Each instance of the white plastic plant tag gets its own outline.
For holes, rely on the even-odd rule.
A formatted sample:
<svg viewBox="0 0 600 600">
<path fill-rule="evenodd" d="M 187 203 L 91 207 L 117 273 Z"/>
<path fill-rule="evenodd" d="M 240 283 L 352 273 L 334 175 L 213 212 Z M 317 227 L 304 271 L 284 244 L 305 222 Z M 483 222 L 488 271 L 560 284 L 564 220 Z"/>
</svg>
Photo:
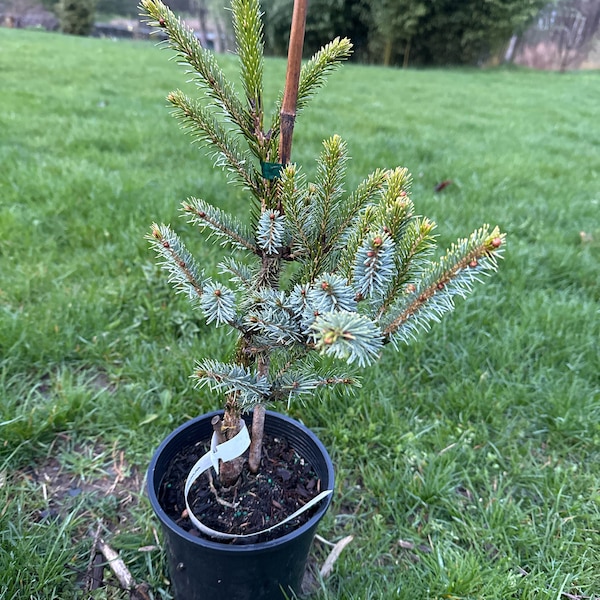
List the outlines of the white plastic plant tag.
<svg viewBox="0 0 600 600">
<path fill-rule="evenodd" d="M 184 493 L 185 503 L 189 518 L 198 530 L 208 536 L 223 539 L 233 539 L 253 537 L 270 531 L 294 519 L 331 494 L 334 490 L 325 490 L 313 498 L 298 510 L 284 520 L 270 527 L 251 534 L 230 534 L 217 531 L 206 526 L 195 516 L 188 502 L 188 495 L 192 486 L 199 476 L 212 467 L 218 474 L 219 460 L 230 461 L 242 455 L 250 445 L 250 436 L 244 422 L 242 428 L 238 434 L 229 440 L 221 444 L 217 444 L 215 433 L 211 439 L 211 449 L 197 461 L 190 471 L 185 484 Z"/>
<path fill-rule="evenodd" d="M 243 423 L 240 432 L 232 438 L 221 444 L 217 444 L 216 435 L 213 433 L 211 440 L 211 449 L 196 462 L 188 475 L 184 491 L 187 507 L 187 497 L 191 487 L 198 477 L 212 466 L 217 474 L 219 470 L 219 460 L 230 461 L 242 455 L 250 445 L 250 437 L 245 423 Z M 188 512 L 191 512 L 188 505 Z"/>
</svg>

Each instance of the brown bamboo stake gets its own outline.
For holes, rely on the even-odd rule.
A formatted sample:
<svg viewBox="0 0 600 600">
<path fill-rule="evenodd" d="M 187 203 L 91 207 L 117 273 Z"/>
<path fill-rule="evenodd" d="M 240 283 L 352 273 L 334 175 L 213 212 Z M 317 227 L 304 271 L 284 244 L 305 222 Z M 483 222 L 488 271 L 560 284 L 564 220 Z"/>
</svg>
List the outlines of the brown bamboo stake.
<svg viewBox="0 0 600 600">
<path fill-rule="evenodd" d="M 308 0 L 294 0 L 292 20 L 288 53 L 288 60 L 285 87 L 280 117 L 280 138 L 279 155 L 280 163 L 285 166 L 289 163 L 291 155 L 293 132 L 296 115 L 298 91 L 304 38 Z"/>
</svg>

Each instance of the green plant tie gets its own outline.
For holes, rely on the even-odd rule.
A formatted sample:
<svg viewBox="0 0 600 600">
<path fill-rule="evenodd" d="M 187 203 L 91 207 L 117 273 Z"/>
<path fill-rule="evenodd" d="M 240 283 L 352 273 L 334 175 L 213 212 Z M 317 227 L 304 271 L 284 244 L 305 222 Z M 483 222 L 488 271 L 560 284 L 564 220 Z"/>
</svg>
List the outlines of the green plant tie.
<svg viewBox="0 0 600 600">
<path fill-rule="evenodd" d="M 282 168 L 283 170 L 284 165 L 280 163 L 276 163 L 264 162 L 261 161 L 261 170 L 263 179 L 272 180 L 279 178 Z"/>
</svg>

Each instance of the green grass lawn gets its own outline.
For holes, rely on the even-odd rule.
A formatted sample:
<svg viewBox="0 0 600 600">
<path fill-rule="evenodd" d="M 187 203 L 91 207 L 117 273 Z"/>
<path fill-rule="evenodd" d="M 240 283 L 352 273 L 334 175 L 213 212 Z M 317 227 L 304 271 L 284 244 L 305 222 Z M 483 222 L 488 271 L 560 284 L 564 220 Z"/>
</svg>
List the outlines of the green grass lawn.
<svg viewBox="0 0 600 600">
<path fill-rule="evenodd" d="M 349 187 L 377 167 L 407 166 L 414 175 L 413 196 L 418 212 L 437 220 L 441 247 L 485 222 L 500 225 L 510 240 L 500 272 L 425 337 L 363 375 L 364 386 L 354 398 L 325 397 L 290 410 L 320 435 L 337 465 L 337 496 L 318 533 L 333 542 L 351 534 L 355 537 L 335 565 L 334 572 L 311 597 L 317 599 L 569 599 L 600 598 L 600 158 L 600 73 L 545 73 L 520 70 L 451 70 L 405 71 L 347 65 L 339 72 L 297 122 L 293 157 L 310 174 L 322 139 L 336 132 L 347 140 L 351 156 Z M 92 531 L 102 521 L 106 540 L 120 552 L 136 579 L 149 582 L 155 599 L 170 597 L 156 523 L 144 495 L 144 471 L 154 449 L 168 432 L 188 418 L 219 406 L 219 399 L 194 389 L 189 377 L 196 359 L 206 353 L 225 358 L 233 338 L 206 326 L 166 284 L 144 239 L 153 220 L 173 223 L 188 242 L 195 231 L 179 217 L 179 203 L 192 193 L 232 210 L 246 199 L 183 134 L 166 107 L 165 94 L 186 84 L 182 70 L 150 43 L 127 43 L 0 29 L 0 600 L 75 598 L 80 571 L 87 569 Z M 268 97 L 274 98 L 284 79 L 285 62 L 267 61 Z M 201 263 L 216 269 L 220 248 L 194 247 Z M 237 72 L 234 56 L 219 57 L 228 75 Z M 315 561 L 323 561 L 327 546 L 315 543 Z M 96 597 L 126 598 L 109 587 Z M 454 182 L 438 194 L 433 186 L 447 178 Z"/>
</svg>

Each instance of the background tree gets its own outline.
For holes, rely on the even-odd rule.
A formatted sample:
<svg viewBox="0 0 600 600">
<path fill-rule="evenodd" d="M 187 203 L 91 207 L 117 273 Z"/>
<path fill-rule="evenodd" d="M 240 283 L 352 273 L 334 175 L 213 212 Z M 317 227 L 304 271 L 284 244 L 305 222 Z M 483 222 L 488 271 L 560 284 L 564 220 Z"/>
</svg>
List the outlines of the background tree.
<svg viewBox="0 0 600 600">
<path fill-rule="evenodd" d="M 482 63 L 504 48 L 515 31 L 521 31 L 532 21 L 546 3 L 546 0 L 491 0 L 484 2 L 477 0 L 434 0 L 427 4 L 428 11 L 420 17 L 411 47 L 411 55 L 414 63 L 426 65 L 463 64 L 475 64 Z"/>
<path fill-rule="evenodd" d="M 56 6 L 56 13 L 60 23 L 60 28 L 63 33 L 75 35 L 89 35 L 93 28 L 95 17 L 95 0 L 61 0 Z"/>
<path fill-rule="evenodd" d="M 311 0 L 310 9 L 307 16 L 304 49 L 304 53 L 306 57 L 312 56 L 316 51 L 335 37 L 347 37 L 352 40 L 354 50 L 353 55 L 355 60 L 367 61 L 369 59 L 368 50 L 369 33 L 372 28 L 370 22 L 370 0 Z M 286 55 L 292 14 L 293 0 L 274 0 L 262 3 L 264 14 L 266 51 L 272 54 L 282 56 Z"/>
<path fill-rule="evenodd" d="M 138 5 L 138 0 L 96 0 L 96 12 L 106 15 L 116 15 L 130 17 L 137 17 L 139 12 Z"/>
<path fill-rule="evenodd" d="M 514 33 L 522 31 L 546 4 L 547 0 L 449 0 L 370 0 L 313 0 L 307 24 L 305 49 L 307 54 L 311 54 L 331 37 L 342 35 L 351 38 L 355 45 L 354 60 L 392 64 L 408 64 L 408 60 L 417 65 L 474 64 L 484 61 L 504 48 Z M 283 56 L 287 48 L 287 33 L 289 29 L 292 0 L 274 0 L 263 5 L 266 12 L 265 31 L 269 52 Z"/>
<path fill-rule="evenodd" d="M 403 66 L 407 67 L 409 60 L 411 43 L 419 28 L 422 24 L 422 19 L 428 12 L 427 6 L 424 2 L 412 0 L 379 0 L 372 3 L 371 10 L 372 33 L 369 37 L 369 49 L 376 62 L 381 62 L 388 67 L 401 55 L 403 59 Z"/>
<path fill-rule="evenodd" d="M 51 11 L 55 9 L 56 5 L 56 0 L 40 0 L 39 3 L 41 5 L 45 8 Z"/>
</svg>

